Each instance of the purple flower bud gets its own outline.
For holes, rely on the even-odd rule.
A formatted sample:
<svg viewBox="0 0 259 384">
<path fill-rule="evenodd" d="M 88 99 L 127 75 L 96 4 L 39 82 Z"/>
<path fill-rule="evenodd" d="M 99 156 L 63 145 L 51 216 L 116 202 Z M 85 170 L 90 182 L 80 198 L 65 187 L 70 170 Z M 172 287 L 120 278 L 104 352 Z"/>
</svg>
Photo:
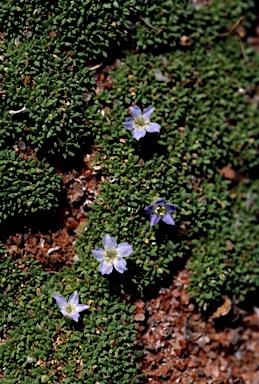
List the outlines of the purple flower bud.
<svg viewBox="0 0 259 384">
<path fill-rule="evenodd" d="M 170 212 L 175 212 L 178 207 L 177 205 L 169 203 L 167 203 L 162 199 L 160 199 L 155 201 L 155 203 L 145 208 L 145 212 L 146 214 L 150 214 L 150 225 L 153 226 L 158 223 L 161 219 L 167 224 L 171 225 L 175 225 L 175 222 L 173 217 Z"/>
</svg>

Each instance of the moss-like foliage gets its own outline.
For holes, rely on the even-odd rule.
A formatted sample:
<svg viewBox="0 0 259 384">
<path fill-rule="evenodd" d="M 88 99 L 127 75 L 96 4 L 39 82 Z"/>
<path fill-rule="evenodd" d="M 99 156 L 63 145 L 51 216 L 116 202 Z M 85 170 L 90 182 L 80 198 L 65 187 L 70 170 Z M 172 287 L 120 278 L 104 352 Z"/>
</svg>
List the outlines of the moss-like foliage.
<svg viewBox="0 0 259 384">
<path fill-rule="evenodd" d="M 102 4 L 94 1 L 48 1 L 44 2 L 18 1 L 9 0 L 0 6 L 0 24 L 4 31 L 4 38 L 2 46 L 3 57 L 0 72 L 2 78 L 3 96 L 4 100 L 1 106 L 4 122 L 0 135 L 0 144 L 5 145 L 19 139 L 31 144 L 36 151 L 42 148 L 46 152 L 56 155 L 61 152 L 63 156 L 73 155 L 75 150 L 88 134 L 87 122 L 89 118 L 84 119 L 82 114 L 86 107 L 83 94 L 87 93 L 89 98 L 94 97 L 95 83 L 92 79 L 93 73 L 89 68 L 97 59 L 103 61 L 114 46 L 118 47 L 125 38 L 124 34 L 126 18 L 129 14 L 129 2 L 121 1 L 106 2 Z M 26 106 L 27 112 L 18 116 L 8 114 L 8 110 L 16 109 L 20 106 Z"/>
<path fill-rule="evenodd" d="M 125 41 L 125 23 L 130 14 L 129 3 L 121 0 L 102 3 L 91 1 L 23 1 L 9 0 L 0 4 L 1 45 L 0 54 L 1 104 L 0 151 L 6 150 L 11 151 L 16 142 L 22 141 L 33 149 L 40 160 L 47 156 L 48 161 L 74 156 L 75 152 L 89 143 L 89 121 L 94 115 L 98 106 L 94 104 L 95 91 L 94 72 L 90 69 L 93 64 L 101 62 Z M 34 172 L 33 176 L 36 184 L 40 184 L 43 179 L 46 186 L 45 196 L 48 203 L 35 204 L 35 210 L 54 210 L 60 188 L 54 188 L 47 170 L 43 176 Z M 17 197 L 20 193 L 18 184 L 16 190 L 10 177 L 8 185 L 5 178 L 4 200 L 10 199 L 12 210 L 6 209 L 1 215 L 5 217 L 15 215 L 18 211 L 27 212 L 26 203 L 24 211 L 8 194 L 10 187 Z M 20 110 L 23 106 L 27 109 L 24 113 L 14 114 L 8 112 Z M 22 172 L 24 167 L 16 165 L 17 172 Z M 49 188 L 53 189 L 54 199 L 49 193 Z M 87 118 L 82 114 L 88 109 Z M 57 177 L 54 185 L 61 180 Z"/>
<path fill-rule="evenodd" d="M 196 2 L 189 0 L 173 0 L 169 1 L 163 0 L 154 0 L 148 1 L 148 6 L 146 0 L 133 0 L 132 6 L 136 20 L 136 33 L 132 36 L 138 48 L 142 51 L 162 52 L 177 47 L 188 47 L 192 43 L 206 47 L 215 44 L 219 38 L 228 33 L 238 21 L 242 18 L 243 24 L 250 25 L 245 19 L 248 10 L 253 4 L 242 0 L 230 1 L 227 5 L 222 1 L 213 0 L 207 5 L 200 1 Z"/>
<path fill-rule="evenodd" d="M 0 223 L 10 216 L 14 216 L 17 214 L 21 214 L 25 215 L 37 211 L 47 211 L 58 206 L 58 202 L 56 194 L 60 189 L 60 178 L 54 173 L 54 169 L 50 167 L 47 163 L 36 160 L 31 157 L 29 157 L 28 161 L 25 161 L 22 155 L 17 155 L 14 150 L 0 151 L 0 196 L 1 202 L 0 219 Z"/>
<path fill-rule="evenodd" d="M 103 113 L 91 124 L 99 149 L 97 163 L 101 165 L 106 181 L 102 184 L 100 193 L 89 214 L 89 221 L 86 229 L 82 232 L 79 243 L 79 249 L 85 249 L 85 258 L 92 258 L 90 250 L 99 244 L 105 232 L 133 245 L 134 253 L 129 259 L 129 271 L 123 275 L 123 281 L 134 282 L 141 290 L 150 284 L 154 283 L 170 270 L 171 262 L 176 258 L 184 256 L 190 251 L 192 244 L 204 237 L 213 238 L 232 218 L 230 209 L 232 202 L 227 182 L 219 174 L 219 169 L 230 163 L 247 171 L 257 164 L 256 147 L 256 131 L 258 116 L 255 104 L 248 104 L 249 98 L 249 90 L 255 81 L 254 68 L 247 66 L 247 60 L 253 60 L 248 49 L 245 59 L 238 41 L 235 37 L 229 37 L 227 41 L 221 42 L 209 49 L 202 47 L 184 52 L 180 50 L 160 56 L 150 54 L 128 55 L 117 71 L 112 74 L 114 83 L 113 91 L 109 93 L 105 91 L 99 95 Z M 156 110 L 152 119 L 162 125 L 160 134 L 148 134 L 137 143 L 133 138 L 131 132 L 125 130 L 122 124 L 126 117 L 125 104 L 131 105 L 134 100 L 140 107 L 155 106 Z M 173 228 L 164 224 L 151 228 L 143 209 L 160 197 L 180 207 L 175 214 L 177 227 Z M 156 68 L 169 80 L 165 82 L 157 80 L 155 76 Z M 233 272 L 229 277 L 234 284 L 238 273 L 233 266 Z M 250 288 L 259 284 L 254 274 L 251 278 Z M 235 289 L 242 298 L 243 287 Z M 211 292 L 210 302 L 217 297 Z M 182 232 L 186 236 L 178 236 Z"/>
<path fill-rule="evenodd" d="M 198 304 L 206 309 L 208 303 L 214 303 L 221 299 L 224 294 L 240 301 L 244 300 L 248 292 L 256 289 L 259 285 L 259 267 L 258 262 L 259 258 L 257 242 L 259 231 L 257 223 L 258 208 L 259 204 L 258 187 L 258 182 L 253 182 L 249 188 L 241 185 L 231 192 L 232 202 L 230 212 L 221 217 L 217 226 L 217 230 L 211 233 L 205 238 L 203 237 L 194 241 L 193 255 L 190 261 L 189 267 L 193 273 L 190 283 L 189 291 L 191 296 Z"/>
<path fill-rule="evenodd" d="M 248 7 L 247 1 L 230 1 L 227 8 L 221 1 L 214 1 L 208 6 L 193 6 L 191 1 L 127 2 L 123 1 L 97 2 L 88 0 L 32 2 L 9 0 L 0 5 L 1 43 L 1 54 L 0 71 L 2 91 L 0 141 L 0 150 L 11 150 L 16 141 L 22 141 L 33 149 L 40 160 L 46 157 L 52 163 L 53 159 L 73 156 L 89 143 L 96 114 L 102 105 L 100 101 L 103 95 L 96 94 L 96 85 L 93 79 L 93 63 L 101 64 L 109 57 L 116 55 L 127 45 L 134 43 L 139 51 L 151 51 L 164 52 L 170 48 L 180 48 L 172 59 L 168 68 L 171 73 L 172 82 L 177 81 L 178 87 L 169 91 L 170 98 L 175 98 L 174 111 L 178 115 L 187 114 L 186 106 L 189 102 L 190 85 L 195 83 L 199 80 L 195 62 L 204 64 L 203 83 L 218 77 L 214 74 L 228 67 L 227 71 L 231 74 L 231 68 L 240 63 L 234 59 L 221 66 L 221 61 L 224 57 L 224 44 L 218 54 L 211 52 L 211 48 L 217 47 L 217 41 L 225 38 L 239 19 L 245 17 Z M 153 74 L 145 72 L 149 79 L 149 84 L 142 79 L 140 88 L 136 82 L 139 76 L 129 78 L 128 86 L 137 87 L 136 97 L 129 97 L 129 88 L 123 88 L 125 97 L 118 102 L 125 108 L 132 101 L 148 102 L 150 98 L 145 96 L 151 91 L 146 86 L 152 87 L 154 96 Z M 212 89 L 206 88 L 213 100 L 211 92 L 217 97 L 217 88 L 221 85 L 215 83 Z M 196 114 L 185 118 L 194 120 L 190 123 L 196 124 L 195 119 L 200 112 L 198 104 Z M 198 95 L 198 103 L 203 106 L 206 92 Z M 10 110 L 18 110 L 26 107 L 25 113 L 9 114 Z M 176 79 L 173 72 L 182 69 L 181 77 Z M 161 99 L 158 92 L 156 97 L 151 97 L 153 103 Z M 162 96 L 165 102 L 164 107 L 168 108 L 167 94 Z M 177 107 L 179 98 L 182 103 L 182 111 Z M 204 56 L 211 57 L 210 61 L 203 62 Z M 218 101 L 227 107 L 227 102 L 222 99 Z M 214 114 L 207 121 L 208 126 L 214 118 Z M 157 62 L 158 69 L 165 64 Z M 238 54 L 234 48 L 230 54 Z M 141 74 L 141 63 L 137 73 Z M 16 212 L 6 212 L 8 216 Z M 183 53 L 187 50 L 189 58 Z M 55 193 L 58 198 L 59 187 Z M 138 66 L 137 57 L 134 64 Z M 172 121 L 167 120 L 168 127 Z M 49 206 L 54 208 L 50 200 Z M 243 78 L 239 76 L 234 81 Z M 220 123 L 228 124 L 225 120 Z M 160 87 L 163 92 L 166 88 Z"/>
<path fill-rule="evenodd" d="M 137 353 L 132 346 L 136 335 L 131 306 L 120 299 L 122 293 L 134 289 L 143 292 L 151 284 L 156 284 L 175 269 L 177 259 L 186 259 L 191 255 L 189 266 L 193 273 L 190 284 L 190 296 L 203 308 L 217 306 L 224 295 L 240 300 L 259 286 L 255 226 L 258 183 L 232 185 L 218 173 L 221 168 L 230 164 L 249 177 L 257 162 L 257 128 L 259 124 L 255 94 L 258 81 L 258 57 L 239 38 L 236 29 L 240 24 L 249 25 L 251 18 L 246 0 L 210 1 L 209 5 L 193 5 L 191 1 L 82 1 L 7 1 L 0 5 L 1 40 L 0 65 L 1 86 L 0 173 L 1 219 L 38 210 L 50 210 L 57 205 L 60 188 L 60 179 L 53 167 L 57 158 L 68 161 L 92 141 L 98 149 L 95 162 L 104 176 L 99 195 L 89 211 L 87 223 L 82 227 L 76 247 L 80 261 L 73 268 L 51 277 L 32 261 L 13 261 L 1 251 L 1 340 L 0 359 L 4 382 L 65 383 L 122 384 L 139 382 Z M 90 250 L 98 246 L 106 233 L 132 245 L 134 252 L 127 260 L 128 271 L 121 275 L 115 272 L 108 276 L 101 276 Z M 155 106 L 151 120 L 161 125 L 160 133 L 148 133 L 139 141 L 134 140 L 130 131 L 126 131 L 123 125 L 133 102 L 143 108 Z M 67 297 L 77 289 L 81 301 L 92 308 L 82 313 L 78 324 L 68 326 L 50 295 L 54 290 Z M 167 226 L 163 223 L 151 228 L 144 208 L 159 198 L 180 206 L 174 215 L 177 226 Z M 116 51 L 117 69 L 112 73 L 113 89 L 108 91 L 97 87 L 94 78 L 96 66 L 113 57 Z M 24 107 L 26 112 L 12 113 Z"/>
<path fill-rule="evenodd" d="M 137 353 L 133 349 L 133 343 L 136 333 L 131 313 L 134 308 L 110 294 L 109 285 L 96 274 L 94 280 L 86 272 L 81 269 L 66 271 L 62 274 L 52 277 L 41 271 L 41 267 L 36 263 L 31 261 L 15 262 L 3 255 L 1 259 L 1 268 L 2 274 L 0 298 L 2 310 L 1 315 L 1 333 L 2 345 L 0 351 L 0 364 L 5 383 L 13 384 L 18 382 L 27 383 L 57 383 L 61 381 L 67 383 L 106 383 L 110 382 L 117 383 L 139 382 L 139 377 L 137 373 Z M 68 296 L 77 289 L 81 301 L 91 306 L 88 310 L 81 314 L 79 323 L 68 325 L 59 311 L 54 299 L 50 296 L 54 291 L 58 291 L 65 296 Z"/>
<path fill-rule="evenodd" d="M 53 46 L 37 39 L 36 41 L 22 41 L 16 44 L 14 40 L 9 41 L 8 51 L 5 55 L 5 60 L 0 69 L 4 75 L 3 86 L 5 94 L 5 98 L 1 106 L 4 122 L 3 128 L 0 133 L 0 145 L 10 145 L 16 140 L 21 140 L 33 147 L 36 152 L 40 151 L 41 155 L 52 155 L 65 157 L 73 155 L 75 150 L 80 147 L 79 140 L 85 141 L 85 137 L 89 135 L 89 131 L 87 127 L 87 119 L 82 118 L 86 103 L 83 100 L 83 94 L 89 92 L 89 98 L 94 90 L 94 82 L 91 78 L 92 73 L 84 64 L 79 73 L 73 69 L 79 65 L 78 59 L 74 58 L 74 52 L 70 51 L 65 52 L 53 50 Z M 8 110 L 15 110 L 26 106 L 26 113 L 10 114 Z"/>
<path fill-rule="evenodd" d="M 90 0 L 70 0 L 52 1 L 8 0 L 1 5 L 1 10 L 0 23 L 8 38 L 9 39 L 18 39 L 35 41 L 36 39 L 40 39 L 48 45 L 63 51 L 71 50 L 77 53 L 84 59 L 91 60 L 102 59 L 108 55 L 112 46 L 118 48 L 125 38 L 124 28 L 130 12 L 129 7 L 131 2 L 120 0 L 114 1 L 98 2 Z"/>
</svg>

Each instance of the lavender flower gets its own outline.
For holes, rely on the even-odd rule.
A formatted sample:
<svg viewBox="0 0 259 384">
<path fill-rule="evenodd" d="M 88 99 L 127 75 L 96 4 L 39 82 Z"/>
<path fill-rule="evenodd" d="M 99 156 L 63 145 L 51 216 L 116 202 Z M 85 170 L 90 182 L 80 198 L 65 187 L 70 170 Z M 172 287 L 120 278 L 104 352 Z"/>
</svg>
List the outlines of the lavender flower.
<svg viewBox="0 0 259 384">
<path fill-rule="evenodd" d="M 77 291 L 75 291 L 69 298 L 67 303 L 66 299 L 63 296 L 59 295 L 53 295 L 60 310 L 63 315 L 77 322 L 78 322 L 79 316 L 79 312 L 83 311 L 89 308 L 89 305 L 79 304 L 79 297 Z"/>
<path fill-rule="evenodd" d="M 162 199 L 158 199 L 160 200 L 156 200 L 154 204 L 152 204 L 145 208 L 145 212 L 146 214 L 150 214 L 150 225 L 153 226 L 158 223 L 161 219 L 167 224 L 171 225 L 175 225 L 175 222 L 173 217 L 170 212 L 175 212 L 178 207 L 177 205 L 169 203 L 167 203 Z"/>
<path fill-rule="evenodd" d="M 150 122 L 150 117 L 153 112 L 154 112 L 155 108 L 151 107 L 145 108 L 143 114 L 141 110 L 138 106 L 134 106 L 129 108 L 131 113 L 131 117 L 126 118 L 126 120 L 123 124 L 126 129 L 129 130 L 133 130 L 133 137 L 137 140 L 138 140 L 146 135 L 146 132 L 158 132 L 159 134 L 161 126 L 159 124 Z"/>
<path fill-rule="evenodd" d="M 125 258 L 123 257 L 127 257 L 131 255 L 133 251 L 132 246 L 126 242 L 123 242 L 117 245 L 115 238 L 107 234 L 102 240 L 103 245 L 104 249 L 97 247 L 92 252 L 95 259 L 100 262 L 98 269 L 102 275 L 111 273 L 114 267 L 120 274 L 127 270 Z"/>
</svg>

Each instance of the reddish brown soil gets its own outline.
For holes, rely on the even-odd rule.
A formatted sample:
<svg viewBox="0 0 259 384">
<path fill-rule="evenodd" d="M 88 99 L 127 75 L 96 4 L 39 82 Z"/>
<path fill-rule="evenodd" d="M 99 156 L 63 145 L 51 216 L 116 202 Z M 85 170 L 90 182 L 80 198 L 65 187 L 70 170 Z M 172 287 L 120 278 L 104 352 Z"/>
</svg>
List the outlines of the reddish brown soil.
<svg viewBox="0 0 259 384">
<path fill-rule="evenodd" d="M 139 333 L 137 343 L 140 348 L 145 350 L 141 359 L 142 369 L 147 378 L 143 382 L 152 384 L 165 383 L 171 384 L 178 383 L 187 384 L 232 383 L 242 375 L 247 384 L 259 384 L 259 310 L 255 309 L 254 313 L 250 314 L 235 307 L 231 309 L 225 317 L 218 317 L 220 310 L 214 315 L 215 319 L 211 318 L 206 320 L 200 313 L 196 311 L 194 306 L 190 301 L 186 288 L 190 274 L 187 269 L 180 271 L 169 288 L 162 288 L 157 297 L 145 303 L 139 300 L 135 303 L 137 307 L 135 318 L 139 324 L 138 329 Z"/>
</svg>

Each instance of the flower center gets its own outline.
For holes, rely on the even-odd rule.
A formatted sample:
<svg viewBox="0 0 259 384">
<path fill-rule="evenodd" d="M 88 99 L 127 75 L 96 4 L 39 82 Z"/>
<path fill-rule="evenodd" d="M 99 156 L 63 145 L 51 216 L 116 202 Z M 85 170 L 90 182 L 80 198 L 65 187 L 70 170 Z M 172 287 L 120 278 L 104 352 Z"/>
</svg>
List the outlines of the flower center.
<svg viewBox="0 0 259 384">
<path fill-rule="evenodd" d="M 107 249 L 109 250 L 106 250 L 106 257 L 105 257 L 107 261 L 112 262 L 117 255 L 117 254 L 116 250 L 111 249 Z"/>
<path fill-rule="evenodd" d="M 158 205 L 154 207 L 154 213 L 157 215 L 162 216 L 166 214 L 166 207 L 163 205 Z"/>
<path fill-rule="evenodd" d="M 136 117 L 138 118 L 134 118 L 133 121 L 136 127 L 140 129 L 145 129 L 147 124 L 148 124 L 148 121 L 145 121 L 143 117 Z"/>
<path fill-rule="evenodd" d="M 66 312 L 69 313 L 75 313 L 76 311 L 74 306 L 70 304 L 68 304 L 66 308 Z"/>
</svg>

